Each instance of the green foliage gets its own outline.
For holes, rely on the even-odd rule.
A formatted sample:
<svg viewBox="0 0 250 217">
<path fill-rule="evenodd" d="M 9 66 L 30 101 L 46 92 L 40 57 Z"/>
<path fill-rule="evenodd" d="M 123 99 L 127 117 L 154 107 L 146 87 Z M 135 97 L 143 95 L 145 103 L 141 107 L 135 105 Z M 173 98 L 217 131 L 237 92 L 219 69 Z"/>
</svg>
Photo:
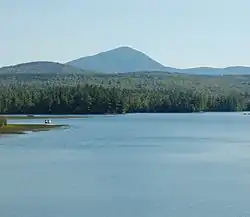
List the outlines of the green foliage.
<svg viewBox="0 0 250 217">
<path fill-rule="evenodd" d="M 14 75 L 4 75 L 0 76 L 0 113 L 5 114 L 95 114 L 145 112 L 188 112 L 211 111 L 235 111 L 250 110 L 250 105 L 249 76 L 195 76 L 157 72 L 146 73 L 146 72 L 135 73 L 102 75 L 60 75 L 50 74 L 40 75 L 34 74 Z"/>
</svg>

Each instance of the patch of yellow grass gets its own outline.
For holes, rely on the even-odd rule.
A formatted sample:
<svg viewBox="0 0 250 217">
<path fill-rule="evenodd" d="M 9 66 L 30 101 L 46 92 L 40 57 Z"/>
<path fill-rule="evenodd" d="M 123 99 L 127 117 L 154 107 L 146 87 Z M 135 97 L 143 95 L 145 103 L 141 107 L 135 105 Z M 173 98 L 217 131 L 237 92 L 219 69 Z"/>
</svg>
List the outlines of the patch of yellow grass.
<svg viewBox="0 0 250 217">
<path fill-rule="evenodd" d="M 0 134 L 22 134 L 29 131 L 35 132 L 40 131 L 45 131 L 52 130 L 50 129 L 66 126 L 68 125 L 60 125 L 42 124 L 7 124 L 6 126 L 0 127 Z"/>
</svg>

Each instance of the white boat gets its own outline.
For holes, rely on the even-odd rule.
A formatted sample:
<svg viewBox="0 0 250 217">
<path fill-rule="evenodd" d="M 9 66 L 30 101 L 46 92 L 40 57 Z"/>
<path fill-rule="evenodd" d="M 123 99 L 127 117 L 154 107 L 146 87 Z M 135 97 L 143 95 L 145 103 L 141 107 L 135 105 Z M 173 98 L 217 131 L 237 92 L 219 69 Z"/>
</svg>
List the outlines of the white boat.
<svg viewBox="0 0 250 217">
<path fill-rule="evenodd" d="M 50 124 L 51 122 L 51 120 L 45 120 L 45 124 Z"/>
</svg>

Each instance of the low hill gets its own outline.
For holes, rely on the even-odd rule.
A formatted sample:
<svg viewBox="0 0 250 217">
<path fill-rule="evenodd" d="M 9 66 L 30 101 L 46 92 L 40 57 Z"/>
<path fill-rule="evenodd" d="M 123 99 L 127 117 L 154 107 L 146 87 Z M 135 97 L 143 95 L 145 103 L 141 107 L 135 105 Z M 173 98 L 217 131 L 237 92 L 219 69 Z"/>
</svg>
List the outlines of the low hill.
<svg viewBox="0 0 250 217">
<path fill-rule="evenodd" d="M 166 69 L 170 72 L 174 72 L 190 74 L 203 75 L 250 75 L 250 67 L 238 66 L 231 66 L 233 67 L 220 68 L 206 67 L 188 68 L 184 69 L 168 68 Z"/>
<path fill-rule="evenodd" d="M 60 63 L 43 61 L 39 61 L 35 62 L 32 62 L 19 64 L 17 65 L 4 67 L 0 68 L 0 74 L 72 74 L 70 73 L 76 74 L 81 73 L 85 73 L 85 71 L 84 70 Z"/>
</svg>

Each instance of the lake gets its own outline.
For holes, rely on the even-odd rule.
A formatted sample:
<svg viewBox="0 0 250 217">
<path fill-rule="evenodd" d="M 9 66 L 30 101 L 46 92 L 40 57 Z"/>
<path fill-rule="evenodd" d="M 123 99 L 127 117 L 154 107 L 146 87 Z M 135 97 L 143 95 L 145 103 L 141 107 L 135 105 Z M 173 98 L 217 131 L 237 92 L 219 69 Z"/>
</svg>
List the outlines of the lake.
<svg viewBox="0 0 250 217">
<path fill-rule="evenodd" d="M 155 217 L 242 217 L 250 216 L 250 116 L 244 116 L 240 113 L 201 113 L 197 114 L 134 114 L 115 116 L 99 116 L 85 119 L 53 119 L 52 123 L 71 124 L 69 129 L 57 129 L 47 132 L 29 133 L 25 135 L 15 135 L 0 137 L 0 216 L 13 217 Z M 26 121 L 39 123 L 44 121 L 40 119 Z M 25 122 L 25 120 L 12 121 L 9 122 Z"/>
</svg>

